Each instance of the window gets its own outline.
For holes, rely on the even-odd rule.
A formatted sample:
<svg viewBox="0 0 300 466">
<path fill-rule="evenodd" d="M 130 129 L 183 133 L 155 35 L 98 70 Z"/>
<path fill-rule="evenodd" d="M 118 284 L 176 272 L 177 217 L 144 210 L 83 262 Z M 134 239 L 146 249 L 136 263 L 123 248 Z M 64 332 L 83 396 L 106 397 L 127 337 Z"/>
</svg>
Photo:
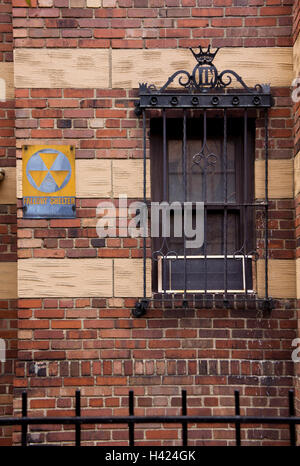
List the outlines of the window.
<svg viewBox="0 0 300 466">
<path fill-rule="evenodd" d="M 268 111 L 274 102 L 268 84 L 258 84 L 250 88 L 236 72 L 228 67 L 219 73 L 213 62 L 218 50 L 212 51 L 210 47 L 206 50 L 199 46 L 199 52 L 191 50 L 197 62 L 191 73 L 185 70 L 176 70 L 159 90 L 155 85 L 142 82 L 139 87 L 139 100 L 135 102 L 137 116 L 142 116 L 144 173 L 144 203 L 146 203 L 147 157 L 151 158 L 151 181 L 152 201 L 157 202 L 165 201 L 200 202 L 204 204 L 204 242 L 197 248 L 191 248 L 185 239 L 176 235 L 178 216 L 173 212 L 170 238 L 152 238 L 152 275 L 153 291 L 169 293 L 171 301 L 174 293 L 194 293 L 195 300 L 204 294 L 214 294 L 207 299 L 228 301 L 227 294 L 233 292 L 238 300 L 248 300 L 250 296 L 254 298 L 258 308 L 271 309 L 272 301 L 268 294 Z M 260 138 L 257 155 L 264 162 L 265 174 L 264 199 L 254 199 L 254 178 L 255 122 L 256 118 L 260 119 L 257 133 Z M 143 296 L 137 303 L 132 315 L 139 316 L 145 313 L 150 299 L 162 299 L 154 293 L 151 298 L 146 295 L 147 245 L 144 237 L 143 250 Z M 258 257 L 260 261 L 260 293 L 258 296 L 255 270 Z M 196 223 L 197 209 L 192 210 L 192 219 Z M 150 154 L 148 150 L 148 130 L 150 126 Z M 255 251 L 257 241 L 260 250 Z"/>
<path fill-rule="evenodd" d="M 152 238 L 152 249 L 154 254 L 152 283 L 155 291 L 166 292 L 239 292 L 252 291 L 252 261 L 251 252 L 255 246 L 254 207 L 244 205 L 253 203 L 254 187 L 254 120 L 249 118 L 229 118 L 225 113 L 216 117 L 205 111 L 197 118 L 186 118 L 184 131 L 183 118 L 165 118 L 166 136 L 166 161 L 164 167 L 163 141 L 164 123 L 162 118 L 152 119 L 150 130 L 151 188 L 151 200 L 157 202 L 166 201 L 170 203 L 175 201 L 204 202 L 204 242 L 201 248 L 185 248 L 185 237 L 175 237 L 172 233 L 170 238 Z M 183 159 L 184 139 L 186 148 L 185 164 Z M 186 192 L 183 184 L 186 176 Z"/>
</svg>

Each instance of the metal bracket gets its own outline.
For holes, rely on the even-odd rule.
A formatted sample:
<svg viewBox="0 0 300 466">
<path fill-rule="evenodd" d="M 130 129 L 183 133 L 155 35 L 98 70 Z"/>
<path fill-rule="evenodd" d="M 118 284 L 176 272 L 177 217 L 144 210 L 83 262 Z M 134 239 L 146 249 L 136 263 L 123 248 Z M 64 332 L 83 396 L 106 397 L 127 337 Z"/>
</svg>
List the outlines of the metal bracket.
<svg viewBox="0 0 300 466">
<path fill-rule="evenodd" d="M 141 101 L 137 100 L 135 101 L 134 102 L 135 109 L 134 111 L 137 117 L 141 116 L 142 112 L 141 105 L 140 107 L 140 102 Z"/>
<path fill-rule="evenodd" d="M 149 300 L 147 299 L 141 299 L 141 300 L 136 302 L 135 306 L 132 310 L 132 315 L 137 318 L 142 317 L 146 312 L 149 304 Z"/>
<path fill-rule="evenodd" d="M 153 109 L 158 108 L 187 108 L 191 109 L 214 108 L 268 108 L 274 104 L 270 93 L 225 93 L 217 93 L 199 94 L 168 92 L 170 93 L 150 92 L 145 92 L 141 90 L 140 93 L 140 100 L 139 105 L 135 104 L 136 107 L 135 112 L 138 117 L 144 107 Z"/>
<path fill-rule="evenodd" d="M 267 313 L 271 312 L 271 311 L 274 307 L 274 303 L 272 298 L 270 297 L 263 299 L 262 304 L 262 308 L 263 312 Z"/>
</svg>

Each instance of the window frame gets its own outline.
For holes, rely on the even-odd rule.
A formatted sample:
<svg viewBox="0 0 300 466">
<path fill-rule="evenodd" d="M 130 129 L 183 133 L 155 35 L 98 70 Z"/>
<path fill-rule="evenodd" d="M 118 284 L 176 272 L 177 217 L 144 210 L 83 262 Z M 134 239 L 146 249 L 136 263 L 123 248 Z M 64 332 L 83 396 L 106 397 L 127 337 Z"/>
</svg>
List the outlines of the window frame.
<svg viewBox="0 0 300 466">
<path fill-rule="evenodd" d="M 269 84 L 257 84 L 250 88 L 237 73 L 230 69 L 230 65 L 224 70 L 219 72 L 213 62 L 219 48 L 214 51 L 209 46 L 207 50 L 203 49 L 200 44 L 198 53 L 189 48 L 197 62 L 192 71 L 180 70 L 174 72 L 160 88 L 153 84 L 142 81 L 139 85 L 138 100 L 134 101 L 136 117 L 142 116 L 142 120 L 143 184 L 143 203 L 148 204 L 147 191 L 147 160 L 149 156 L 149 147 L 147 134 L 149 117 L 157 116 L 160 112 L 169 109 L 192 110 L 193 112 L 199 109 L 213 109 L 245 111 L 249 109 L 256 109 L 258 118 L 262 118 L 262 124 L 260 134 L 263 143 L 259 150 L 260 154 L 259 158 L 264 159 L 265 173 L 265 192 L 262 199 L 255 199 L 254 206 L 262 210 L 264 219 L 264 226 L 260 227 L 260 241 L 259 258 L 264 260 L 264 279 L 263 288 L 265 292 L 255 296 L 256 308 L 270 311 L 274 305 L 272 299 L 269 295 L 268 284 L 268 260 L 269 256 L 268 241 L 268 163 L 269 143 L 268 128 L 269 124 L 268 109 L 274 105 L 274 101 Z M 149 255 L 147 238 L 143 238 L 143 295 L 137 301 L 133 311 L 133 316 L 139 317 L 146 313 L 149 303 L 156 300 L 160 301 L 162 297 L 147 291 L 147 270 L 149 266 L 147 259 Z M 206 302 L 211 301 L 215 302 L 220 299 L 224 301 L 224 305 L 227 306 L 228 300 L 227 291 L 221 296 L 206 296 Z M 246 293 L 238 299 L 247 301 L 250 295 Z M 258 290 L 257 282 L 254 289 Z"/>
<path fill-rule="evenodd" d="M 235 244 L 241 246 L 241 240 L 245 237 L 244 233 L 245 227 L 242 203 L 247 201 L 254 202 L 254 171 L 255 149 L 255 118 L 247 118 L 247 141 L 248 167 L 247 176 L 251 182 L 247 182 L 247 193 L 243 189 L 244 182 L 243 178 L 246 174 L 242 133 L 244 122 L 240 116 L 230 116 L 227 121 L 228 127 L 228 134 L 233 143 L 234 151 L 234 158 L 237 165 L 235 169 L 235 182 L 237 195 L 235 201 L 227 205 L 227 214 L 231 212 L 237 213 L 237 224 L 235 234 Z M 151 190 L 151 201 L 155 202 L 170 201 L 169 194 L 169 140 L 182 141 L 182 118 L 175 117 L 174 113 L 170 118 L 166 118 L 167 173 L 164 177 L 163 156 L 163 117 L 158 117 L 150 119 L 150 130 L 149 134 L 150 146 L 150 168 Z M 187 129 L 187 140 L 199 140 L 199 147 L 203 138 L 203 115 L 196 117 L 191 115 L 186 121 Z M 207 129 L 211 125 L 214 129 L 217 139 L 221 141 L 221 154 L 215 154 L 220 156 L 222 167 L 223 147 L 224 141 L 222 131 L 222 118 L 208 115 L 207 120 Z M 157 260 L 152 260 L 152 292 L 165 293 L 160 285 L 162 278 L 159 271 L 159 265 Z M 247 237 L 246 250 L 253 251 L 256 240 L 255 220 L 248 215 L 245 220 L 250 221 L 252 235 Z M 220 212 L 223 218 L 226 200 L 224 198 L 222 203 L 206 203 L 207 216 L 211 215 L 216 212 Z M 151 238 L 152 252 L 160 250 L 163 238 Z M 255 277 L 249 275 L 248 267 L 244 267 L 242 272 L 246 275 L 246 283 L 254 284 Z M 221 252 L 217 254 L 213 252 L 206 254 L 207 260 L 211 256 L 223 256 L 225 262 L 224 245 L 220 245 Z M 239 290 L 227 289 L 227 293 L 245 293 L 245 287 Z M 203 290 L 187 290 L 186 293 L 203 293 Z M 167 199 L 164 199 L 163 185 L 166 184 Z M 226 253 L 226 259 L 233 258 L 232 254 Z M 247 292 L 253 292 L 253 286 L 249 286 Z M 214 292 L 224 293 L 226 288 Z M 207 289 L 207 294 L 213 291 Z M 194 202 L 192 198 L 188 200 Z M 175 249 L 170 247 L 170 251 Z M 175 242 L 180 243 L 179 239 Z"/>
</svg>

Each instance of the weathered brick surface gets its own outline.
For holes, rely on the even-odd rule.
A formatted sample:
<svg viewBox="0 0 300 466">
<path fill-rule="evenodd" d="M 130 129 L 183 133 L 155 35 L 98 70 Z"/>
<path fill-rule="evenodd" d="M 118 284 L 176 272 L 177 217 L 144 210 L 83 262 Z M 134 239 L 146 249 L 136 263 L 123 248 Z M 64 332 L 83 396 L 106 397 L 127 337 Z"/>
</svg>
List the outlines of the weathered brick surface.
<svg viewBox="0 0 300 466">
<path fill-rule="evenodd" d="M 13 383 L 15 371 L 15 366 L 17 355 L 17 302 L 14 300 L 6 300 L 0 299 L 0 338 L 4 339 L 6 346 L 6 362 L 0 362 L 0 416 L 13 416 Z M 8 427 L 0 427 L 0 446 L 11 445 L 12 428 Z"/>
<path fill-rule="evenodd" d="M 142 142 L 143 134 L 140 121 L 134 113 L 134 97 L 137 91 L 119 90 L 61 90 L 33 89 L 26 90 L 27 100 L 21 99 L 16 103 L 20 107 L 26 107 L 24 118 L 17 118 L 17 137 L 20 131 L 20 139 L 16 145 L 22 144 L 24 134 L 33 141 L 43 136 L 49 141 L 56 138 L 56 127 L 60 126 L 60 141 L 75 145 L 77 158 L 91 159 L 95 158 L 118 159 L 143 158 Z M 96 207 L 104 199 L 76 199 L 77 220 L 23 220 L 19 210 L 18 231 L 18 258 L 41 257 L 71 258 L 98 257 L 142 257 L 142 239 L 114 238 L 98 239 L 96 229 Z M 289 90 L 284 88 L 273 88 L 275 106 L 270 110 L 269 131 L 269 158 L 274 159 L 290 159 L 293 155 L 293 142 L 292 121 Z M 269 225 L 270 231 L 269 249 L 271 259 L 293 259 L 295 255 L 294 216 L 294 204 L 292 200 L 278 200 L 270 201 Z M 256 117 L 256 159 L 264 159 L 264 124 L 263 113 L 250 112 L 249 116 Z M 264 244 L 264 210 L 258 212 L 257 225 L 258 232 L 257 237 L 258 250 L 263 254 Z M 38 130 L 45 116 L 51 123 L 47 129 Z M 43 108 L 36 110 L 36 95 L 42 98 Z M 97 118 L 101 118 L 102 127 L 100 131 L 93 123 Z M 50 121 L 49 108 L 56 111 Z M 88 109 L 83 120 L 82 108 Z M 119 199 L 112 199 L 117 209 Z M 74 107 L 70 112 L 69 99 Z M 33 128 L 28 128 L 28 120 L 32 123 Z M 159 112 L 153 110 L 153 116 L 158 116 Z M 61 121 L 69 123 L 61 126 Z M 22 156 L 19 150 L 17 157 Z"/>
<path fill-rule="evenodd" d="M 0 416 L 13 415 L 13 381 L 15 369 L 15 362 L 17 355 L 17 309 L 16 300 L 4 300 L 0 295 L 0 338 L 5 341 L 6 349 L 6 363 L 0 362 Z M 14 101 L 10 99 L 5 101 L 0 101 L 0 167 L 14 167 L 16 163 L 15 150 L 15 141 L 14 128 L 15 126 Z M 17 257 L 16 250 L 16 206 L 11 204 L 10 205 L 0 204 L 0 262 L 15 262 Z M 0 63 L 5 63 L 12 62 L 13 58 L 13 54 L 12 17 L 11 18 L 12 6 L 10 1 L 2 0 L 0 3 L 0 35 L 1 39 L 0 48 Z M 11 441 L 12 429 L 0 427 L 0 445 L 10 445 Z M 5 282 L 5 277 L 0 277 L 1 281 Z"/>
<path fill-rule="evenodd" d="M 240 389 L 242 414 L 288 415 L 287 393 L 294 383 L 294 369 L 291 359 L 291 343 L 297 334 L 297 303 L 292 300 L 277 300 L 271 315 L 262 315 L 249 304 L 244 309 L 237 303 L 223 310 L 223 303 L 190 303 L 186 310 L 179 302 L 152 305 L 145 318 L 133 319 L 131 313 L 135 298 L 73 298 L 21 299 L 18 303 L 18 362 L 15 372 L 14 414 L 19 414 L 21 390 L 29 389 L 29 408 L 32 415 L 74 415 L 74 389 L 82 388 L 82 414 L 122 415 L 128 413 L 128 390 L 133 389 L 136 396 L 135 414 L 179 414 L 181 389 L 188 390 L 188 409 L 190 414 L 233 414 L 233 392 Z M 238 47 L 290 47 L 299 31 L 299 13 L 292 0 L 165 0 L 102 0 L 102 8 L 88 8 L 85 1 L 32 0 L 32 8 L 28 8 L 24 0 L 12 0 L 14 48 L 128 48 L 133 49 L 189 47 L 203 45 Z M 16 89 L 16 116 L 17 158 L 21 158 L 21 145 L 27 143 L 74 144 L 77 159 L 142 159 L 142 124 L 133 112 L 137 90 L 119 89 L 68 89 Z M 76 200 L 77 216 L 76 220 L 26 220 L 22 218 L 21 201 L 18 201 L 18 258 L 51 258 L 76 260 L 80 258 L 142 258 L 142 241 L 138 238 L 98 238 L 96 231 L 96 207 L 101 198 L 81 198 Z M 270 159 L 289 159 L 293 157 L 299 134 L 297 112 L 294 123 L 289 88 L 273 88 L 275 104 L 270 111 Z M 269 222 L 270 236 L 269 247 L 271 259 L 295 259 L 295 219 L 297 228 L 299 216 L 292 199 L 271 200 Z M 0 165 L 15 165 L 13 102 L 0 103 L 1 132 Z M 276 445 L 288 443 L 289 433 L 285 427 L 270 426 L 262 430 L 252 427 L 242 430 L 243 442 L 254 445 Z M 192 426 L 189 432 L 189 444 L 224 445 L 234 444 L 234 431 L 230 429 Z M 177 428 L 156 426 L 135 430 L 138 444 L 180 444 L 180 433 Z M 112 443 L 127 445 L 128 429 L 91 427 L 84 430 L 82 438 L 85 445 Z M 14 208 L 4 206 L 0 214 L 3 241 L 1 245 L 4 260 L 15 260 L 16 249 L 14 235 L 16 231 Z M 69 443 L 74 441 L 74 431 L 46 425 L 42 431 L 32 425 L 29 437 L 30 443 Z M 12 48 L 9 9 L 10 3 L 4 3 L 0 16 L 2 32 L 2 61 L 12 60 Z M 264 158 L 264 115 L 256 113 L 256 159 Z M 16 326 L 14 302 L 4 304 L 4 331 L 13 333 Z M 257 244 L 260 256 L 264 247 L 263 216 L 257 215 Z M 5 379 L 7 393 L 11 393 L 12 365 L 10 365 L 10 379 Z M 11 400 L 6 399 L 3 413 L 10 413 Z M 20 442 L 20 433 L 15 433 L 14 442 Z M 147 245 L 150 257 L 150 241 Z"/>
<path fill-rule="evenodd" d="M 0 233 L 1 237 L 0 252 L 0 262 L 11 262 L 16 261 L 17 257 L 16 236 L 17 225 L 16 210 L 16 205 L 0 205 Z"/>
<path fill-rule="evenodd" d="M 15 118 L 14 109 L 14 100 L 8 99 L 8 100 L 0 102 L 0 167 L 4 167 L 15 166 L 15 144 L 14 129 L 15 125 L 14 116 Z M 0 52 L 0 63 L 5 62 L 12 62 L 13 58 L 13 39 L 12 16 L 11 18 L 12 10 L 11 0 L 2 0 L 0 4 L 0 33 L 1 37 Z"/>
<path fill-rule="evenodd" d="M 221 2 L 217 0 L 198 3 L 194 0 L 166 1 L 153 2 L 147 0 L 140 2 L 130 0 L 104 1 L 101 8 L 84 8 L 86 2 L 79 8 L 57 0 L 51 8 L 24 8 L 23 2 L 13 1 L 15 47 L 62 47 L 135 48 L 165 48 L 198 46 L 200 37 L 202 43 L 206 45 L 210 43 L 214 46 L 243 46 L 247 47 L 274 46 L 290 46 L 292 42 L 292 0 L 281 2 L 257 1 L 237 2 L 233 0 Z"/>
<path fill-rule="evenodd" d="M 234 310 L 212 309 L 205 303 L 197 309 L 182 310 L 180 302 L 163 310 L 159 304 L 147 314 L 147 319 L 132 320 L 131 312 L 135 299 L 94 299 L 85 301 L 69 300 L 20 300 L 20 333 L 19 352 L 19 375 L 16 379 L 16 407 L 19 388 L 30 388 L 32 413 L 52 415 L 56 413 L 72 413 L 70 399 L 79 385 L 82 389 L 84 413 L 127 414 L 127 397 L 129 389 L 134 389 L 137 396 L 137 414 L 179 413 L 181 388 L 187 388 L 190 397 L 189 413 L 223 414 L 232 412 L 234 388 L 241 391 L 243 408 L 246 414 L 272 414 L 286 413 L 286 398 L 288 389 L 293 386 L 293 365 L 291 361 L 291 342 L 296 334 L 296 319 L 293 302 L 279 302 L 269 318 L 257 318 L 257 310 Z M 40 141 L 41 121 L 47 120 L 47 129 L 43 125 L 43 134 L 49 142 L 56 137 L 56 127 L 60 132 L 60 141 L 75 144 L 77 158 L 91 158 L 122 159 L 142 157 L 142 138 L 141 123 L 133 112 L 136 91 L 120 90 L 71 90 L 27 89 L 18 102 L 19 108 L 24 107 L 28 113 L 16 123 L 21 132 L 18 147 L 22 142 L 24 134 L 33 141 Z M 101 198 L 77 199 L 77 220 L 24 220 L 19 209 L 18 229 L 19 236 L 18 258 L 76 258 L 119 257 L 142 257 L 142 243 L 140 239 L 122 238 L 98 239 L 96 229 L 96 207 Z M 270 204 L 270 257 L 277 259 L 291 259 L 295 258 L 294 213 L 293 200 L 273 199 Z M 277 88 L 273 90 L 275 105 L 270 112 L 270 158 L 290 159 L 293 155 L 292 116 L 288 89 Z M 244 442 L 254 444 L 285 444 L 287 440 L 287 429 L 264 429 L 263 436 L 258 429 L 246 429 Z M 189 439 L 192 443 L 219 444 L 232 444 L 235 438 L 224 429 L 206 429 L 192 429 Z M 137 430 L 137 438 L 142 443 L 178 444 L 180 440 L 177 430 L 165 428 L 161 437 L 156 429 Z M 127 431 L 103 429 L 92 434 L 85 431 L 84 438 L 87 444 L 127 443 Z M 74 438 L 61 430 L 41 434 L 32 430 L 34 442 L 68 442 Z M 264 159 L 264 116 L 258 112 L 256 128 L 256 159 Z M 257 248 L 262 255 L 264 245 L 264 215 L 257 220 Z M 28 127 L 27 121 L 30 115 L 34 121 L 33 127 Z M 101 130 L 94 122 L 101 119 Z M 113 200 L 118 208 L 118 199 Z"/>
<path fill-rule="evenodd" d="M 296 333 L 296 321 L 293 301 L 275 302 L 276 308 L 268 318 L 257 315 L 257 310 L 219 309 L 204 309 L 200 304 L 184 310 L 179 302 L 175 310 L 159 305 L 149 310 L 146 318 L 132 320 L 130 313 L 134 300 L 85 299 L 69 300 L 54 299 L 50 300 L 20 300 L 19 326 L 27 332 L 19 343 L 19 359 L 15 401 L 16 409 L 20 406 L 21 389 L 28 388 L 30 413 L 50 416 L 55 415 L 72 414 L 74 391 L 79 385 L 83 396 L 83 415 L 125 415 L 128 411 L 128 390 L 133 389 L 136 395 L 136 415 L 179 414 L 181 390 L 185 388 L 188 392 L 188 409 L 190 414 L 228 414 L 233 412 L 233 394 L 235 389 L 240 389 L 242 414 L 287 415 L 287 390 L 293 386 L 293 365 L 290 359 L 290 344 Z M 243 429 L 243 441 L 254 445 L 265 444 L 285 444 L 288 438 L 287 429 L 267 428 L 263 431 L 264 441 L 258 428 Z M 209 427 L 197 429 L 193 427 L 189 436 L 191 445 L 204 441 L 208 445 L 234 444 L 234 438 L 224 427 L 213 430 Z M 164 445 L 180 444 L 180 432 L 176 429 L 146 428 L 137 430 L 137 441 L 139 445 L 163 441 Z M 125 446 L 128 440 L 128 431 L 117 428 L 83 432 L 83 440 L 85 445 L 115 443 L 117 439 Z M 32 428 L 31 433 L 37 442 L 73 441 L 73 437 L 59 428 L 55 431 L 50 428 L 43 434 Z"/>
<path fill-rule="evenodd" d="M 295 191 L 295 227 L 296 249 L 296 258 L 300 259 L 300 193 Z M 296 156 L 300 149 L 300 128 L 299 124 L 300 106 L 299 102 L 294 102 L 293 108 L 294 112 L 294 156 Z M 294 3 L 293 14 L 293 42 L 295 43 L 298 38 L 299 41 L 300 23 L 300 4 L 298 1 Z M 296 409 L 298 416 L 300 412 L 300 376 L 299 363 L 295 363 L 295 382 L 296 404 Z M 300 334 L 300 315 L 298 310 L 298 338 Z M 297 433 L 298 431 L 298 442 L 300 442 L 300 430 L 298 425 Z M 297 279 L 299 283 L 299 267 L 298 270 Z M 299 306 L 299 300 L 298 303 Z"/>
<path fill-rule="evenodd" d="M 300 29 L 300 13 L 299 2 L 297 1 L 295 1 L 293 7 L 293 42 L 295 42 L 298 36 Z"/>
</svg>

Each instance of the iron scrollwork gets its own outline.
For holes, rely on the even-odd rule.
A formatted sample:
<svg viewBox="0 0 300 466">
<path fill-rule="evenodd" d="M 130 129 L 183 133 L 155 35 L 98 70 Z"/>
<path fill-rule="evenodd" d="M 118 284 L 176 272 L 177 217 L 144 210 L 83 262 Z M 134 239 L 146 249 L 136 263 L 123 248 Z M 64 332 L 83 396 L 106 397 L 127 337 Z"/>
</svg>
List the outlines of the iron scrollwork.
<svg viewBox="0 0 300 466">
<path fill-rule="evenodd" d="M 193 155 L 189 154 L 189 170 L 200 172 L 203 180 L 202 185 L 202 197 L 207 205 L 206 176 L 213 175 L 217 172 L 222 160 L 222 155 L 215 151 L 207 139 L 206 110 L 213 109 L 244 109 L 247 129 L 247 108 L 265 108 L 265 152 L 266 164 L 268 159 L 267 111 L 274 103 L 269 84 L 257 84 L 251 88 L 247 85 L 238 73 L 228 68 L 219 71 L 215 65 L 214 60 L 220 48 L 212 50 L 210 46 L 205 50 L 200 44 L 198 49 L 189 48 L 196 61 L 191 73 L 182 69 L 173 73 L 161 87 L 143 81 L 139 86 L 139 100 L 135 102 L 137 116 L 143 114 L 144 142 L 144 167 L 146 167 L 146 109 L 183 109 L 186 117 L 185 109 L 200 109 L 203 114 L 203 139 L 201 145 Z M 195 292 L 192 299 L 200 301 L 205 300 L 206 306 L 209 301 L 216 303 L 219 298 L 225 307 L 229 307 L 234 292 L 234 300 L 243 300 L 236 292 L 228 290 L 228 278 L 227 261 L 232 259 L 243 260 L 244 266 L 243 288 L 238 288 L 244 295 L 245 299 L 252 307 L 252 301 L 256 301 L 256 306 L 264 311 L 269 311 L 272 307 L 272 299 L 268 295 L 267 275 L 268 265 L 268 230 L 266 226 L 262 225 L 261 229 L 265 231 L 265 284 L 265 296 L 262 300 L 253 294 L 247 273 L 246 266 L 252 267 L 252 261 L 257 261 L 258 254 L 247 241 L 247 233 L 243 233 L 244 239 L 242 246 L 238 240 L 237 250 L 229 256 L 224 246 L 225 265 L 223 273 L 225 285 L 220 292 L 208 293 L 207 278 L 202 285 L 204 292 L 203 298 Z M 161 284 L 169 272 L 165 263 L 176 262 L 182 254 L 168 245 L 168 241 L 165 237 L 156 251 L 152 251 L 152 261 L 160 263 Z M 152 298 L 146 299 L 146 248 L 144 244 L 144 297 L 138 300 L 132 312 L 134 317 L 142 317 L 146 312 Z M 237 206 L 241 207 L 241 213 L 247 218 L 247 211 L 256 204 L 248 203 L 236 204 L 236 192 L 227 191 L 228 187 L 225 180 L 224 197 L 224 207 L 229 208 Z M 169 290 L 166 294 L 166 288 L 163 284 L 163 294 L 164 300 L 173 300 L 176 293 Z M 185 295 L 187 290 L 186 273 L 186 268 L 183 272 L 185 285 L 179 289 L 184 289 L 183 298 L 183 308 L 187 302 Z M 183 144 L 186 144 L 186 122 L 183 126 Z M 265 207 L 267 221 L 268 198 L 260 203 Z M 204 271 L 207 266 L 207 255 L 204 249 Z M 183 249 L 184 260 L 186 261 L 186 252 L 184 244 Z M 185 148 L 182 157 L 187 157 Z M 247 147 L 247 130 L 246 141 L 243 146 Z M 160 291 L 157 299 L 161 300 Z M 144 187 L 146 182 L 144 170 Z M 227 240 L 223 234 L 225 245 Z M 166 131 L 162 137 L 166 138 Z M 224 172 L 226 172 L 226 161 Z"/>
<path fill-rule="evenodd" d="M 149 85 L 146 83 L 140 83 L 140 91 L 148 92 L 157 91 L 160 93 L 166 91 L 170 84 L 174 82 L 177 77 L 178 79 L 178 84 L 182 87 L 190 91 L 207 92 L 213 89 L 220 89 L 228 87 L 232 84 L 234 78 L 238 81 L 244 90 L 248 92 L 262 92 L 266 91 L 266 85 L 263 86 L 258 84 L 252 89 L 248 87 L 240 76 L 234 70 L 227 69 L 219 73 L 216 67 L 212 62 L 220 49 L 219 47 L 213 53 L 209 45 L 206 51 L 199 45 L 199 52 L 197 53 L 191 48 L 189 48 L 196 59 L 197 63 L 191 74 L 188 71 L 182 70 L 177 71 L 171 75 L 165 84 L 158 90 L 154 84 Z"/>
<path fill-rule="evenodd" d="M 220 72 L 218 70 L 213 62 L 220 48 L 212 51 L 210 46 L 205 50 L 199 44 L 199 52 L 189 48 L 197 62 L 191 73 L 185 70 L 180 70 L 175 72 L 171 75 L 163 86 L 159 88 L 153 84 L 149 84 L 145 82 L 139 83 L 139 90 L 140 100 L 135 102 L 136 108 L 135 112 L 139 116 L 142 112 L 142 108 L 195 108 L 199 107 L 210 108 L 218 107 L 222 108 L 229 107 L 270 107 L 273 103 L 269 84 L 257 84 L 253 87 L 248 87 L 244 81 L 238 73 L 230 69 L 226 69 Z M 232 95 L 229 90 L 234 81 L 238 83 L 240 88 L 236 93 Z"/>
</svg>

